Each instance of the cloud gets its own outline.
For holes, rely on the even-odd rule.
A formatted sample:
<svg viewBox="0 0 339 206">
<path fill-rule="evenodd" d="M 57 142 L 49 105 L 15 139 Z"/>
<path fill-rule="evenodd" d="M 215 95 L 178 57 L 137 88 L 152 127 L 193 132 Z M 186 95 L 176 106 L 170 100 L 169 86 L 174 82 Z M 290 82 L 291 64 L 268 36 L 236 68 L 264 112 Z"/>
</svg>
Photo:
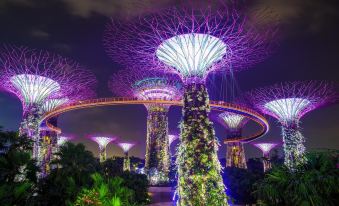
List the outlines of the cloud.
<svg viewBox="0 0 339 206">
<path fill-rule="evenodd" d="M 50 35 L 49 33 L 40 29 L 32 29 L 29 33 L 31 36 L 39 39 L 45 40 L 49 39 Z"/>
<path fill-rule="evenodd" d="M 98 14 L 106 16 L 114 16 L 131 17 L 143 14 L 152 10 L 160 8 L 168 4 L 171 0 L 165 0 L 161 1 L 157 0 L 142 0 L 144 1 L 136 0 L 110 1 L 104 0 L 80 0 L 82 1 L 76 0 L 62 0 L 68 7 L 70 11 L 73 15 L 79 16 L 84 18 L 88 18 L 93 14 Z"/>
</svg>

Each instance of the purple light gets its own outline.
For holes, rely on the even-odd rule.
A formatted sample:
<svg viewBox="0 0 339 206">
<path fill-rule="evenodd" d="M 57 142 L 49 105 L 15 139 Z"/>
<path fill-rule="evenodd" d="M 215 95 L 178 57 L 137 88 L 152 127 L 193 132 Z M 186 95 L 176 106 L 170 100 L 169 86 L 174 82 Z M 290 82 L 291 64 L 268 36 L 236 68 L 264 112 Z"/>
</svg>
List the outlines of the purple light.
<svg viewBox="0 0 339 206">
<path fill-rule="evenodd" d="M 140 69 L 132 69 L 128 70 L 123 70 L 112 76 L 112 77 L 109 83 L 109 87 L 113 93 L 122 96 L 136 97 L 141 100 L 152 100 L 156 99 L 163 100 L 179 100 L 182 94 L 181 87 L 180 78 L 176 75 L 144 70 Z"/>
<path fill-rule="evenodd" d="M 233 8 L 226 8 L 220 5 L 219 10 L 211 10 L 208 4 L 205 9 L 193 9 L 189 7 L 174 8 L 141 18 L 138 22 L 119 24 L 113 20 L 107 27 L 105 32 L 104 43 L 108 53 L 114 60 L 129 67 L 136 64 L 141 65 L 148 69 L 155 70 L 164 70 L 180 74 L 187 81 L 199 81 L 207 76 L 209 72 L 218 70 L 227 71 L 244 69 L 262 61 L 269 56 L 273 44 L 271 40 L 274 38 L 276 31 L 276 25 L 267 25 L 263 22 L 256 24 L 252 22 L 244 15 L 239 13 Z"/>
<path fill-rule="evenodd" d="M 21 101 L 23 106 L 24 112 L 28 112 L 32 106 L 42 105 L 47 98 L 55 99 L 66 98 L 73 99 L 75 95 L 79 99 L 82 95 L 86 97 L 89 91 L 91 93 L 96 83 L 94 75 L 82 67 L 77 63 L 69 59 L 44 51 L 38 51 L 24 47 L 4 46 L 0 48 L 0 57 L 1 71 L 0 82 L 2 82 L 3 89 L 16 95 Z"/>
<path fill-rule="evenodd" d="M 126 153 L 134 146 L 136 145 L 133 143 L 118 143 L 118 144 L 122 149 L 124 152 L 125 153 Z"/>
<path fill-rule="evenodd" d="M 278 145 L 277 143 L 254 143 L 256 144 L 252 144 L 261 150 L 263 153 L 265 157 L 272 149 Z"/>
<path fill-rule="evenodd" d="M 74 138 L 70 137 L 71 136 L 59 136 L 57 140 L 57 145 L 60 146 L 64 145 L 64 144 Z"/>
<path fill-rule="evenodd" d="M 263 112 L 276 118 L 283 124 L 287 124 L 291 122 L 298 122 L 300 118 L 309 112 L 313 110 L 326 104 L 331 103 L 338 99 L 338 94 L 336 91 L 336 87 L 334 83 L 327 82 L 323 81 L 298 81 L 294 82 L 286 82 L 267 87 L 256 89 L 249 93 L 249 99 L 253 102 L 255 106 Z"/>
<path fill-rule="evenodd" d="M 109 144 L 112 140 L 113 141 L 117 138 L 113 137 L 99 136 L 98 136 L 91 137 L 92 140 L 98 143 L 100 149 L 102 149 L 106 147 L 108 143 Z"/>
<path fill-rule="evenodd" d="M 228 112 L 224 112 L 218 115 L 219 117 L 222 121 L 222 123 L 230 129 L 240 129 L 247 123 L 248 119 L 244 116 L 239 114 Z"/>
</svg>

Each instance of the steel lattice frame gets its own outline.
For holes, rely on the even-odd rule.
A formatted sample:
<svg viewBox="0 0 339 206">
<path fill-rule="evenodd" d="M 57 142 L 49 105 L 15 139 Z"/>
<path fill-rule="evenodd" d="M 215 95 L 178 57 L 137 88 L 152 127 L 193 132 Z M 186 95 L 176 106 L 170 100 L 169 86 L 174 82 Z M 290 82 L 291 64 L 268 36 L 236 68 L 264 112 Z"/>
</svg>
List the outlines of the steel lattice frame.
<svg viewBox="0 0 339 206">
<path fill-rule="evenodd" d="M 202 9 L 196 10 L 189 8 L 171 9 L 152 15 L 140 18 L 139 21 L 128 24 L 119 24 L 113 21 L 108 25 L 105 34 L 104 41 L 108 54 L 114 59 L 122 64 L 129 65 L 145 65 L 145 68 L 161 70 L 179 74 L 185 83 L 183 115 L 183 121 L 181 125 L 181 142 L 179 146 L 177 162 L 178 166 L 178 205 L 228 205 L 220 173 L 221 167 L 217 157 L 217 143 L 212 125 L 208 118 L 209 108 L 209 101 L 205 81 L 208 74 L 213 71 L 223 71 L 238 70 L 247 68 L 263 60 L 269 55 L 272 45 L 270 41 L 276 32 L 272 27 L 258 29 L 255 24 L 232 8 L 221 7 L 217 10 L 213 10 L 208 5 Z M 203 158 L 211 160 L 206 164 L 200 164 Z M 208 175 L 207 171 L 212 171 L 217 175 Z M 197 149 L 201 154 L 195 154 Z M 206 186 L 201 190 L 202 184 Z M 195 176 L 191 173 L 200 174 Z"/>
<path fill-rule="evenodd" d="M 264 113 L 274 117 L 279 121 L 281 125 L 284 144 L 285 160 L 285 165 L 292 170 L 305 161 L 304 155 L 305 149 L 304 145 L 305 139 L 303 135 L 301 134 L 299 124 L 302 117 L 309 112 L 319 107 L 332 103 L 338 99 L 338 89 L 336 84 L 334 83 L 322 81 L 296 81 L 294 82 L 286 82 L 263 88 L 253 90 L 247 95 L 253 104 Z"/>
<path fill-rule="evenodd" d="M 28 135 L 34 140 L 33 153 L 33 158 L 37 159 L 38 165 L 42 166 L 42 175 L 44 175 L 44 168 L 45 162 L 49 160 L 51 148 L 43 148 L 43 145 L 49 147 L 51 140 L 47 138 L 45 142 L 40 135 L 40 119 L 44 112 L 42 106 L 50 99 L 59 99 L 66 98 L 70 99 L 74 96 L 79 97 L 83 95 L 87 96 L 87 92 L 92 90 L 96 82 L 95 77 L 88 71 L 74 61 L 46 51 L 40 51 L 23 47 L 18 47 L 6 45 L 0 48 L 0 58 L 1 72 L 0 81 L 4 90 L 15 95 L 21 100 L 23 108 L 23 120 L 20 126 L 20 133 Z"/>
</svg>

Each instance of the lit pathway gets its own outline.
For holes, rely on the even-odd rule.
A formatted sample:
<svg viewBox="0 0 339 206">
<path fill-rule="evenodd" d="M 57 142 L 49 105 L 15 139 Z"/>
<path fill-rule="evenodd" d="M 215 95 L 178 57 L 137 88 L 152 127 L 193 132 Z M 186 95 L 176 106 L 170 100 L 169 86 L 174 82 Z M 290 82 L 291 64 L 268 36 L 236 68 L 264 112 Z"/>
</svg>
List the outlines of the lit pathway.
<svg viewBox="0 0 339 206">
<path fill-rule="evenodd" d="M 151 204 L 148 206 L 172 206 L 174 205 L 172 201 L 172 199 L 174 191 L 170 189 L 172 188 L 170 187 L 150 187 L 149 190 L 148 190 L 151 196 Z"/>
</svg>

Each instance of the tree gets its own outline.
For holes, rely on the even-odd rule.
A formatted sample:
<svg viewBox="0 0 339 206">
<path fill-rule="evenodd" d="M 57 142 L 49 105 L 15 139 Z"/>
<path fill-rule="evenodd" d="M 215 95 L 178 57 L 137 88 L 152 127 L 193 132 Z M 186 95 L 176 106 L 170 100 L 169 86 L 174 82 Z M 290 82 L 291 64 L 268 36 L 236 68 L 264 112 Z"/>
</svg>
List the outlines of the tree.
<svg viewBox="0 0 339 206">
<path fill-rule="evenodd" d="M 259 205 L 288 205 L 292 206 L 296 205 L 315 206 L 324 206 L 339 205 L 339 171 L 336 167 L 338 160 L 338 151 L 331 151 L 321 152 L 311 152 L 306 155 L 307 162 L 303 165 L 301 165 L 294 171 L 289 170 L 286 166 L 276 166 L 266 174 L 264 179 L 257 182 L 255 192 L 259 200 Z"/>
<path fill-rule="evenodd" d="M 4 132 L 0 130 L 0 197 L 0 205 L 25 205 L 27 199 L 32 195 L 34 183 L 36 183 L 36 173 L 38 172 L 38 168 L 35 165 L 35 161 L 31 159 L 31 152 L 33 141 L 25 136 L 20 136 L 15 132 Z"/>
<path fill-rule="evenodd" d="M 87 187 L 92 184 L 92 180 L 90 174 L 100 171 L 99 163 L 92 153 L 86 150 L 84 144 L 74 144 L 69 142 L 60 148 L 57 160 L 52 163 L 58 165 L 58 167 L 51 171 L 50 175 L 40 181 L 38 185 L 38 195 L 32 198 L 32 205 L 64 205 L 69 204 L 74 201 L 77 196 L 77 194 L 81 191 L 82 187 Z"/>
</svg>

